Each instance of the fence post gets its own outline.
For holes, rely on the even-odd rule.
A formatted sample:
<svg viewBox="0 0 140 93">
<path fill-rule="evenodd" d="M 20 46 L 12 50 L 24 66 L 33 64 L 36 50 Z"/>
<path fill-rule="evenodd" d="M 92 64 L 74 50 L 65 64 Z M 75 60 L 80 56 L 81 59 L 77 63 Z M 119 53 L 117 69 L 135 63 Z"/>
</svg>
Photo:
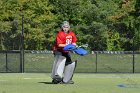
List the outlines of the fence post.
<svg viewBox="0 0 140 93">
<path fill-rule="evenodd" d="M 6 72 L 8 72 L 8 63 L 7 54 L 7 50 L 6 52 Z"/>
<path fill-rule="evenodd" d="M 133 46 L 132 44 L 133 52 L 133 73 L 135 73 L 135 26 L 132 28 L 134 29 L 131 28 L 132 31 L 133 30 Z M 135 24 L 135 20 L 133 24 L 135 25 Z M 131 27 L 131 26 L 130 25 L 130 27 Z"/>
<path fill-rule="evenodd" d="M 22 15 L 22 26 L 21 39 L 21 43 L 20 56 L 20 69 L 21 73 L 24 73 L 24 15 Z"/>
<path fill-rule="evenodd" d="M 96 65 L 96 74 L 97 72 L 97 59 L 98 55 L 97 57 L 97 52 L 95 53 L 96 55 L 96 63 L 95 61 Z"/>
<path fill-rule="evenodd" d="M 134 43 L 134 35 L 133 37 L 133 73 L 135 73 L 135 56 Z"/>
<path fill-rule="evenodd" d="M 133 50 L 133 73 L 135 73 L 135 55 Z"/>
</svg>

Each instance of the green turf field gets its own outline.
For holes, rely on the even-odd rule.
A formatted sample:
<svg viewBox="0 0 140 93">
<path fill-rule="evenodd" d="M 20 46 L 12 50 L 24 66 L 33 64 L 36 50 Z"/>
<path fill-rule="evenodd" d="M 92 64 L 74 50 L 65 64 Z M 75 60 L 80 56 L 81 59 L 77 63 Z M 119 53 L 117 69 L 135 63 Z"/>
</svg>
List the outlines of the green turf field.
<svg viewBox="0 0 140 93">
<path fill-rule="evenodd" d="M 93 74 L 83 74 L 85 73 L 77 74 L 77 73 L 75 74 L 73 79 L 75 82 L 75 84 L 51 84 L 50 81 L 51 81 L 50 74 L 40 73 L 41 74 L 25 73 L 24 74 L 18 73 L 0 73 L 0 93 L 140 93 L 140 74 Z"/>
</svg>

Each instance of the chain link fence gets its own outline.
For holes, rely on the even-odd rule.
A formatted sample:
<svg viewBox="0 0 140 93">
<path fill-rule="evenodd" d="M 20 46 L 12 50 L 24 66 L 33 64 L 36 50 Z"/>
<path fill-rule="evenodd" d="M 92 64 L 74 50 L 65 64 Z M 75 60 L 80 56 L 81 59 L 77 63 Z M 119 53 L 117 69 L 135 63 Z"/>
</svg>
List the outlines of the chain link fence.
<svg viewBox="0 0 140 93">
<path fill-rule="evenodd" d="M 140 53 L 138 52 L 133 53 L 133 51 L 121 51 L 123 52 L 117 51 L 98 51 L 89 54 L 85 56 L 81 56 L 71 53 L 73 61 L 77 60 L 78 62 L 78 64 L 76 68 L 76 72 L 79 73 L 139 73 L 140 71 L 140 61 L 139 63 L 140 57 Z M 24 63 L 22 63 L 21 52 L 19 51 L 0 51 L 0 72 L 3 73 L 7 72 L 10 73 L 18 73 L 22 72 L 31 73 L 50 73 L 53 65 L 54 57 L 52 51 L 25 51 L 24 56 Z"/>
</svg>

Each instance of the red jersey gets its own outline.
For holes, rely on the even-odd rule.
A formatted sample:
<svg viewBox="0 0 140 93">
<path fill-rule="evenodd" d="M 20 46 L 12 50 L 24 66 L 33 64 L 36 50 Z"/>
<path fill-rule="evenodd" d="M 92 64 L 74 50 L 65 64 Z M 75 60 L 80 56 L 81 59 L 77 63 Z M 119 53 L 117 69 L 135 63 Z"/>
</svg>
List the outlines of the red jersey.
<svg viewBox="0 0 140 93">
<path fill-rule="evenodd" d="M 76 42 L 77 40 L 76 36 L 75 35 L 72 31 L 67 32 L 69 33 L 64 33 L 63 31 L 59 31 L 56 37 L 56 43 L 54 47 L 54 51 L 55 50 L 62 52 L 66 52 L 68 51 L 64 51 L 63 48 L 57 46 L 60 44 L 67 44 L 65 45 L 70 44 L 72 44 Z"/>
</svg>

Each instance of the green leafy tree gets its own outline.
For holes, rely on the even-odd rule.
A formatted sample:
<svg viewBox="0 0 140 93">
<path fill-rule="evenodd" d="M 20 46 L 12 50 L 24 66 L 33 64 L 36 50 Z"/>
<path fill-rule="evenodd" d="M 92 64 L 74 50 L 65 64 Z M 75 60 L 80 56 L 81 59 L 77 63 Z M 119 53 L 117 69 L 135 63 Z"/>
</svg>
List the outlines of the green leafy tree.
<svg viewBox="0 0 140 93">
<path fill-rule="evenodd" d="M 22 14 L 24 17 L 24 29 L 25 49 L 30 50 L 35 50 L 52 49 L 53 43 L 54 45 L 55 37 L 56 33 L 60 30 L 61 22 L 65 20 L 69 21 L 71 25 L 71 29 L 75 32 L 78 38 L 78 45 L 85 44 L 89 44 L 89 50 L 108 50 L 112 51 L 119 50 L 131 50 L 134 48 L 139 51 L 140 45 L 139 41 L 140 37 L 140 10 L 139 6 L 140 2 L 139 0 L 1 0 L 0 3 L 0 14 L 1 12 L 0 19 L 0 50 L 13 49 L 20 49 L 21 25 L 22 27 L 21 20 Z M 135 41 L 133 48 L 133 40 Z"/>
<path fill-rule="evenodd" d="M 8 39 L 11 43 L 15 43 L 12 40 L 15 40 L 16 45 L 17 44 L 19 43 L 20 46 L 20 42 L 21 41 L 17 42 L 16 37 L 19 41 L 20 37 L 21 29 L 21 18 L 23 14 L 24 16 L 24 28 L 25 34 L 24 32 L 25 45 L 25 49 L 36 49 L 38 50 L 43 49 L 47 49 L 50 47 L 48 46 L 47 48 L 47 43 L 51 43 L 52 40 L 47 38 L 53 36 L 53 32 L 51 32 L 51 27 L 52 29 L 55 24 L 54 20 L 56 19 L 56 18 L 53 13 L 50 12 L 53 10 L 53 6 L 51 6 L 48 2 L 48 0 L 4 0 L 6 1 L 2 0 L 4 1 L 0 1 L 1 6 L 0 8 L 1 10 L 0 21 L 2 24 L 0 27 L 1 33 L 8 33 L 10 38 Z M 2 37 L 3 38 L 1 34 L 1 47 L 4 46 Z M 15 48 L 11 48 L 7 47 L 7 49 L 13 49 Z M 7 41 L 6 38 L 5 41 Z M 18 48 L 17 48 L 15 49 L 20 49 Z M 10 47 L 10 44 L 9 45 Z"/>
</svg>

